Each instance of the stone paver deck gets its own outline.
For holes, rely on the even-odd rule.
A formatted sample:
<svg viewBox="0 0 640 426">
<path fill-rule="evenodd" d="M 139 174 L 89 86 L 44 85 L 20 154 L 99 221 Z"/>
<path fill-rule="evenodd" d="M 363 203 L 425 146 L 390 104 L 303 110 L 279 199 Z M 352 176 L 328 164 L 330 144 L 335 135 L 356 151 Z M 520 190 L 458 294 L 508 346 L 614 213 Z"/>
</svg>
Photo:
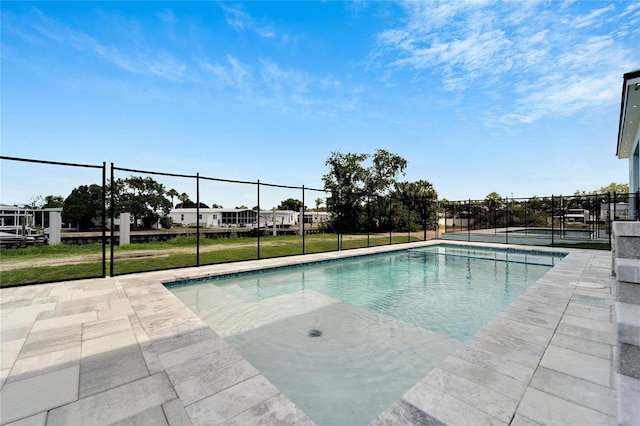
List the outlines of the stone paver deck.
<svg viewBox="0 0 640 426">
<path fill-rule="evenodd" d="M 0 290 L 1 373 L 0 418 L 1 425 L 212 424 L 259 424 L 312 425 L 313 421 L 161 284 L 184 279 L 392 250 L 438 243 L 432 242 L 390 246 L 202 267 L 5 289 Z M 505 310 L 371 422 L 375 425 L 394 424 L 446 424 L 457 425 L 504 424 L 523 425 L 546 424 L 586 424 L 613 425 L 617 423 L 615 297 L 615 280 L 610 275 L 612 255 L 608 252 L 562 249 L 569 254 Z"/>
</svg>

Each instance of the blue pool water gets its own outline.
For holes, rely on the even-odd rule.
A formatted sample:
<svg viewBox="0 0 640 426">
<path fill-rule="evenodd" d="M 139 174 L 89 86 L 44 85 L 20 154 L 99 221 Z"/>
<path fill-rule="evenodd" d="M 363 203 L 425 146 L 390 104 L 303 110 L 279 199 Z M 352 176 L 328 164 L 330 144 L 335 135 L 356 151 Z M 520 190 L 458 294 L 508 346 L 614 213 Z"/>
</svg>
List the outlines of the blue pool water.
<svg viewBox="0 0 640 426">
<path fill-rule="evenodd" d="M 471 336 L 491 320 L 553 266 L 562 256 L 535 252 L 491 250 L 442 245 L 242 275 L 188 286 L 172 286 L 170 290 L 314 420 L 319 425 L 367 424 Z"/>
</svg>

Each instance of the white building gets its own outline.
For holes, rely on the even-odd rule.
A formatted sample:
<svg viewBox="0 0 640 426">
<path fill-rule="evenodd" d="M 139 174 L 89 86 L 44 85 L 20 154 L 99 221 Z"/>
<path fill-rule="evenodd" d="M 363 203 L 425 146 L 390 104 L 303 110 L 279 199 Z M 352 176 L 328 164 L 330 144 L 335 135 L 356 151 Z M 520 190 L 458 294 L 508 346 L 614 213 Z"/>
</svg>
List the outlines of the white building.
<svg viewBox="0 0 640 426">
<path fill-rule="evenodd" d="M 609 219 L 612 220 L 627 220 L 631 218 L 632 213 L 629 208 L 629 203 L 623 202 L 618 203 L 602 203 L 600 207 L 600 216 L 601 220 Z"/>
<path fill-rule="evenodd" d="M 329 212 L 322 212 L 308 211 L 304 213 L 304 224 L 320 224 L 329 220 L 330 216 Z"/>
<path fill-rule="evenodd" d="M 32 209 L 8 205 L 4 204 L 0 204 L 0 228 L 18 228 L 22 226 L 30 227 L 34 227 L 34 210 Z"/>
<path fill-rule="evenodd" d="M 639 200 L 635 200 L 635 194 L 640 188 L 640 128 L 639 124 L 640 118 L 640 69 L 624 74 L 623 81 L 621 108 L 617 146 L 617 157 L 620 159 L 629 159 L 629 180 L 630 204 L 636 207 L 630 210 L 630 219 L 637 219 L 636 215 L 637 204 Z"/>
<path fill-rule="evenodd" d="M 289 210 L 282 210 L 258 211 L 247 209 L 204 208 L 199 209 L 194 208 L 174 208 L 168 215 L 176 226 L 183 226 L 194 227 L 198 225 L 207 228 L 246 227 L 250 228 L 257 227 L 272 227 L 274 223 L 279 227 L 288 227 L 299 224 L 299 213 Z"/>
</svg>

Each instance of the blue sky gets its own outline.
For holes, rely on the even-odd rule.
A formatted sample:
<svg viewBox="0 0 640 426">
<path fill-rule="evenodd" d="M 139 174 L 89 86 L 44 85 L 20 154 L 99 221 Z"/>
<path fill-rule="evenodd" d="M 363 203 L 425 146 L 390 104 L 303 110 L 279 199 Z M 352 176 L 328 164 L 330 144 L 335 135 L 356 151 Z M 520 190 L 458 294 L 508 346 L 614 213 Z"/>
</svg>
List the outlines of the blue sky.
<svg viewBox="0 0 640 426">
<path fill-rule="evenodd" d="M 627 180 L 627 162 L 615 157 L 622 74 L 640 68 L 640 3 L 623 1 L 399 2 L 2 2 L 1 155 L 88 164 L 114 163 L 120 167 L 232 179 L 321 188 L 330 152 L 370 153 L 383 148 L 408 160 L 405 180 L 429 180 L 441 196 L 451 200 L 484 198 L 490 192 L 517 197 L 569 194 Z M 97 184 L 99 174 L 16 165 L 2 161 L 2 203 L 15 203 L 35 195 L 68 194 L 84 173 Z M 236 190 L 226 190 L 202 200 L 226 205 L 251 204 Z M 262 206 L 301 195 L 277 192 L 263 197 Z"/>
</svg>

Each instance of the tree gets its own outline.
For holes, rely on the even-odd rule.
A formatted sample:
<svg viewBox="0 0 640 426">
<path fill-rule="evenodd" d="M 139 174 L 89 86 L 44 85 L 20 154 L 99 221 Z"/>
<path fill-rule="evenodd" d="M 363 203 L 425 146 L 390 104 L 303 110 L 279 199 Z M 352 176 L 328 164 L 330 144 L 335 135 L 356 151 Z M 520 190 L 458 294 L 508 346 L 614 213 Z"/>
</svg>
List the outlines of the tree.
<svg viewBox="0 0 640 426">
<path fill-rule="evenodd" d="M 153 224 L 157 223 L 160 218 L 167 215 L 172 207 L 171 202 L 165 198 L 166 192 L 163 185 L 157 182 L 150 177 L 144 178 L 136 176 L 132 176 L 123 180 L 119 180 L 118 207 L 119 211 L 132 213 L 135 225 L 141 220 L 144 228 L 150 228 Z"/>
<path fill-rule="evenodd" d="M 63 207 L 64 203 L 65 200 L 63 196 L 59 195 L 48 195 L 44 197 L 44 204 L 40 207 L 41 209 L 48 208 L 58 208 Z"/>
<path fill-rule="evenodd" d="M 198 204 L 194 202 L 189 199 L 188 199 L 181 203 L 177 204 L 174 208 L 197 208 Z M 199 205 L 200 208 L 209 208 L 206 204 L 201 202 Z"/>
<path fill-rule="evenodd" d="M 599 188 L 599 189 L 588 192 L 584 190 L 579 190 L 575 191 L 574 196 L 594 195 L 601 194 L 615 193 L 616 194 L 625 194 L 625 195 L 629 193 L 629 183 L 615 183 L 613 182 L 608 185 Z"/>
<path fill-rule="evenodd" d="M 174 197 L 176 197 L 176 198 L 180 196 L 180 193 L 176 190 L 172 188 L 168 192 L 167 190 L 167 195 L 171 197 L 171 200 L 172 208 L 174 208 Z"/>
<path fill-rule="evenodd" d="M 601 194 L 605 194 L 610 192 L 612 193 L 621 194 L 625 194 L 625 195 L 629 193 L 629 184 L 627 183 L 613 183 L 612 181 L 612 183 L 597 190 L 597 193 Z"/>
<path fill-rule="evenodd" d="M 353 230 L 358 227 L 358 220 L 361 212 L 363 199 L 365 192 L 365 183 L 367 173 L 361 163 L 368 158 L 368 154 L 360 154 L 333 152 L 325 163 L 330 169 L 328 173 L 323 176 L 325 190 L 331 194 L 327 201 L 327 207 L 329 211 L 334 213 L 334 228 L 339 232 L 346 230 Z"/>
<path fill-rule="evenodd" d="M 399 174 L 403 174 L 408 162 L 403 158 L 385 150 L 377 149 L 372 158 L 372 166 L 367 171 L 366 188 L 369 196 L 385 194 L 394 189 Z"/>
<path fill-rule="evenodd" d="M 435 204 L 437 200 L 437 193 L 430 182 L 423 180 L 419 180 L 415 182 L 405 182 L 398 184 L 398 193 L 406 206 L 410 212 L 415 212 L 419 217 L 421 221 L 425 241 L 427 238 L 427 229 L 435 219 L 434 215 L 435 211 Z"/>
<path fill-rule="evenodd" d="M 326 202 L 321 198 L 317 198 L 315 199 L 316 211 L 320 211 L 320 206 L 324 204 Z"/>
<path fill-rule="evenodd" d="M 489 222 L 493 227 L 497 226 L 501 218 L 504 218 L 504 214 L 501 210 L 505 203 L 505 201 L 500 194 L 494 191 L 487 195 L 484 200 L 483 204 L 485 209 L 489 212 Z"/>
<path fill-rule="evenodd" d="M 388 196 L 395 184 L 399 174 L 404 172 L 407 162 L 403 158 L 378 148 L 373 155 L 333 152 L 325 163 L 330 169 L 328 173 L 323 176 L 325 190 L 331 194 L 326 203 L 328 210 L 334 213 L 334 226 L 339 232 L 346 231 L 358 231 L 360 227 L 360 219 L 363 214 L 363 205 L 372 197 Z M 367 167 L 362 163 L 371 158 L 371 164 Z M 383 202 L 379 206 L 387 205 L 389 203 Z"/>
<path fill-rule="evenodd" d="M 173 219 L 169 216 L 164 216 L 162 217 L 161 217 L 159 222 L 163 229 L 169 229 L 172 227 L 173 223 Z"/>
<path fill-rule="evenodd" d="M 278 210 L 286 210 L 299 211 L 299 209 L 304 206 L 303 205 L 302 201 L 295 199 L 291 198 L 282 201 L 277 207 Z"/>
<path fill-rule="evenodd" d="M 488 207 L 492 209 L 501 207 L 504 203 L 504 201 L 501 195 L 496 192 L 492 192 L 486 196 L 485 199 L 485 203 Z"/>
<path fill-rule="evenodd" d="M 75 224 L 78 230 L 87 230 L 93 226 L 92 219 L 101 217 L 102 213 L 102 187 L 93 183 L 92 185 L 82 185 L 74 189 L 69 196 L 65 199 L 63 204 L 62 219 L 66 222 Z"/>
</svg>

